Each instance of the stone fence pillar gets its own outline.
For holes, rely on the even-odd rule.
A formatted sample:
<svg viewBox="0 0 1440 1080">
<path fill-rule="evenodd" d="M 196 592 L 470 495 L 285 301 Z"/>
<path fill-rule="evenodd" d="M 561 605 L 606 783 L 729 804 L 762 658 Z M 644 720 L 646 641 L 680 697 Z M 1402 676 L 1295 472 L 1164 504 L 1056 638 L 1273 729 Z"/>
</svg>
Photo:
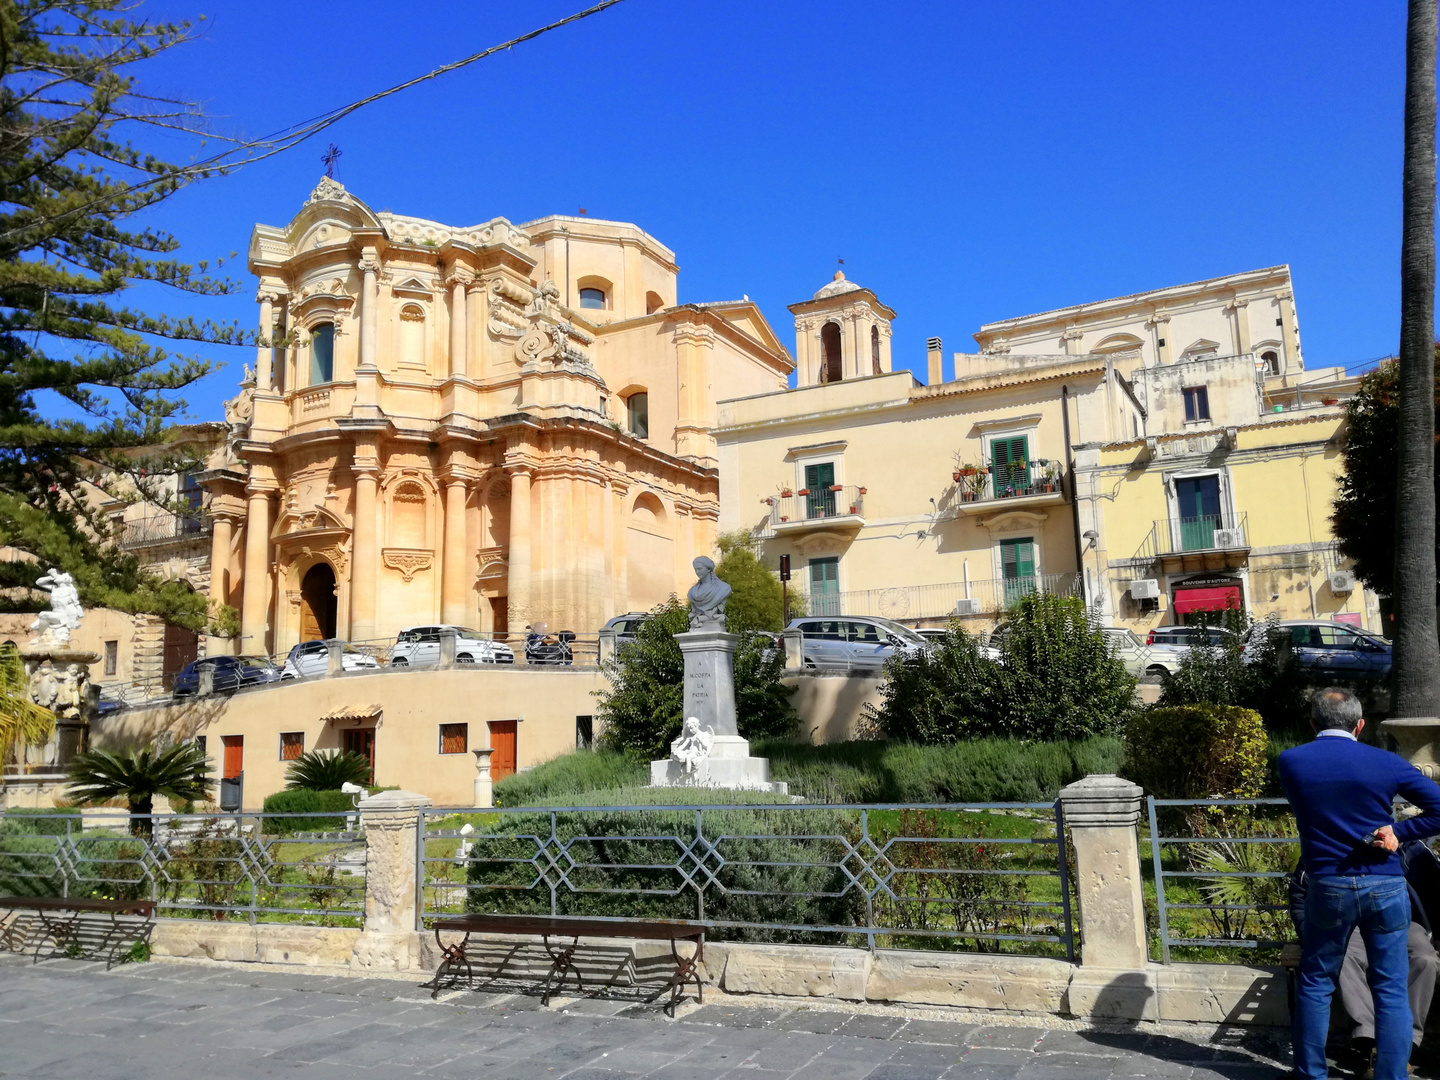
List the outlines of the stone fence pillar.
<svg viewBox="0 0 1440 1080">
<path fill-rule="evenodd" d="M 1114 969 L 1144 969 L 1148 955 L 1137 830 L 1143 792 L 1139 786 L 1112 774 L 1090 775 L 1061 789 L 1059 795 L 1073 842 L 1076 860 L 1075 875 L 1083 936 L 1082 964 Z"/>
<path fill-rule="evenodd" d="M 491 757 L 494 749 L 486 747 L 472 750 L 476 760 L 477 774 L 474 781 L 473 792 L 474 806 L 480 808 L 488 808 L 493 806 L 493 781 L 491 769 Z"/>
<path fill-rule="evenodd" d="M 410 791 L 383 791 L 359 803 L 366 842 L 365 926 L 352 951 L 352 966 L 380 970 L 411 970 L 419 964 L 416 924 L 416 858 L 418 809 L 434 805 L 430 798 Z"/>
<path fill-rule="evenodd" d="M 335 676 L 343 673 L 343 642 L 336 640 L 329 640 L 327 644 L 327 676 Z"/>
</svg>

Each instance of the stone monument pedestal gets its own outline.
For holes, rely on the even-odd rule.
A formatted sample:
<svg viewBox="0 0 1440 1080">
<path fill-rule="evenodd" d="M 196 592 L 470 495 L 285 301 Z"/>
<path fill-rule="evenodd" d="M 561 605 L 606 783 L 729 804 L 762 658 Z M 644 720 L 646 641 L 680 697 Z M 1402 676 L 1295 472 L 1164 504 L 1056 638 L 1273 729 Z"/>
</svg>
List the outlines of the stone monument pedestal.
<svg viewBox="0 0 1440 1080">
<path fill-rule="evenodd" d="M 90 665 L 100 660 L 99 654 L 63 645 L 32 643 L 18 648 L 26 673 L 31 700 L 55 713 L 56 721 L 54 733 L 46 744 L 24 748 L 24 764 L 26 772 L 62 771 L 76 755 L 86 749 L 89 718 L 92 711 L 89 677 Z"/>
<path fill-rule="evenodd" d="M 1440 776 L 1440 763 L 1437 759 L 1437 743 L 1440 739 L 1440 718 L 1430 717 L 1391 718 L 1380 723 L 1380 730 L 1394 737 L 1399 746 L 1399 753 L 1427 777 L 1434 779 Z"/>
<path fill-rule="evenodd" d="M 788 790 L 786 783 L 769 781 L 769 759 L 749 755 L 749 741 L 738 735 L 734 692 L 733 655 L 738 636 L 719 630 L 692 630 L 675 636 L 684 658 L 684 718 L 694 718 L 709 742 L 708 753 L 690 769 L 675 757 L 651 762 L 651 786 L 688 786 L 766 791 L 785 796 Z"/>
</svg>

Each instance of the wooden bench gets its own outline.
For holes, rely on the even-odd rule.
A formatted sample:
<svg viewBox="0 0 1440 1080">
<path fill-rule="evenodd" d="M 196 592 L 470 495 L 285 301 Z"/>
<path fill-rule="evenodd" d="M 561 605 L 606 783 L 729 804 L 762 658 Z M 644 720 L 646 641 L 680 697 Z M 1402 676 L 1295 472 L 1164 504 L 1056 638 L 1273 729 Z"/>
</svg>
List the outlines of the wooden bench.
<svg viewBox="0 0 1440 1080">
<path fill-rule="evenodd" d="M 36 913 L 44 932 L 37 938 L 32 962 L 38 962 L 43 944 L 48 939 L 53 941 L 56 950 L 66 955 L 82 955 L 86 948 L 86 916 L 96 914 L 109 915 L 109 924 L 103 926 L 98 942 L 89 942 L 91 951 L 105 955 L 108 970 L 120 957 L 125 945 L 123 934 L 126 926 L 120 922 L 120 916 L 137 916 L 147 920 L 144 938 L 148 938 L 156 906 L 154 900 L 112 900 L 80 898 L 0 896 L 0 910 L 5 913 L 2 921 L 10 920 L 1 939 L 7 949 L 23 952 L 23 947 L 15 949 L 15 922 L 10 918 L 20 911 Z"/>
<path fill-rule="evenodd" d="M 433 998 L 437 997 L 446 974 L 456 976 L 463 967 L 468 984 L 473 982 L 473 970 L 465 952 L 471 934 L 487 934 L 540 937 L 551 962 L 542 990 L 541 1003 L 546 1006 L 563 985 L 567 974 L 573 974 L 579 992 L 586 989 L 573 959 L 580 938 L 616 938 L 669 941 L 676 970 L 650 1000 L 656 1000 L 669 989 L 672 998 L 664 1010 L 672 1016 L 686 984 L 693 980 L 697 990 L 697 1000 L 703 1003 L 703 984 L 697 967 L 703 960 L 705 924 L 675 920 L 607 921 L 552 916 L 475 914 L 439 920 L 433 927 L 442 958 L 431 984 Z M 695 950 L 689 957 L 680 954 L 678 942 L 693 941 Z M 462 940 L 446 945 L 440 936 L 444 932 L 464 934 Z M 551 937 L 563 939 L 552 946 Z"/>
</svg>

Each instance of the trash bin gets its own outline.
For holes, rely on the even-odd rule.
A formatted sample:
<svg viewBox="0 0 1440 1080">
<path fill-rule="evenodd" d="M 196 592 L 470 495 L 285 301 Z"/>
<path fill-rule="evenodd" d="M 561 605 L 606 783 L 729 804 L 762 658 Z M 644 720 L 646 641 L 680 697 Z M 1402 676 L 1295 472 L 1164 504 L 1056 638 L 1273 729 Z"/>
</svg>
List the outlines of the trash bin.
<svg viewBox="0 0 1440 1080">
<path fill-rule="evenodd" d="M 227 812 L 237 812 L 242 808 L 243 778 L 243 772 L 234 777 L 221 779 L 219 800 L 220 810 Z"/>
</svg>

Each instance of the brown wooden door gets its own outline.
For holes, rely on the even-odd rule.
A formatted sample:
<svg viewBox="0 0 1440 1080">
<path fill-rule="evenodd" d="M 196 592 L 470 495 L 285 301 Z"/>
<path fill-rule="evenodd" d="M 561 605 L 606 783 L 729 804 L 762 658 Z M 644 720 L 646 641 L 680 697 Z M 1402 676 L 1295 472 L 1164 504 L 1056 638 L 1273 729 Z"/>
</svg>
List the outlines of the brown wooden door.
<svg viewBox="0 0 1440 1080">
<path fill-rule="evenodd" d="M 490 603 L 492 611 L 492 627 L 495 641 L 505 641 L 508 635 L 508 596 L 490 597 Z"/>
<path fill-rule="evenodd" d="M 222 736 L 223 754 L 223 765 L 222 778 L 227 779 L 238 778 L 243 770 L 243 736 Z"/>
<path fill-rule="evenodd" d="M 336 618 L 337 610 L 336 583 L 334 573 L 327 564 L 317 563 L 308 570 L 302 579 L 301 590 L 300 641 L 328 639 L 336 636 Z"/>
<path fill-rule="evenodd" d="M 375 729 L 371 727 L 342 730 L 342 746 L 345 751 L 355 753 L 365 758 L 370 766 L 372 784 L 374 780 L 375 756 Z"/>
<path fill-rule="evenodd" d="M 178 672 L 197 658 L 198 652 L 198 635 L 196 631 L 166 623 L 164 632 L 162 666 L 162 685 L 167 688 L 173 688 L 174 677 Z"/>
<path fill-rule="evenodd" d="M 489 721 L 490 746 L 493 752 L 491 756 L 491 770 L 492 780 L 498 781 L 516 772 L 517 732 L 517 721 L 513 720 Z"/>
</svg>

